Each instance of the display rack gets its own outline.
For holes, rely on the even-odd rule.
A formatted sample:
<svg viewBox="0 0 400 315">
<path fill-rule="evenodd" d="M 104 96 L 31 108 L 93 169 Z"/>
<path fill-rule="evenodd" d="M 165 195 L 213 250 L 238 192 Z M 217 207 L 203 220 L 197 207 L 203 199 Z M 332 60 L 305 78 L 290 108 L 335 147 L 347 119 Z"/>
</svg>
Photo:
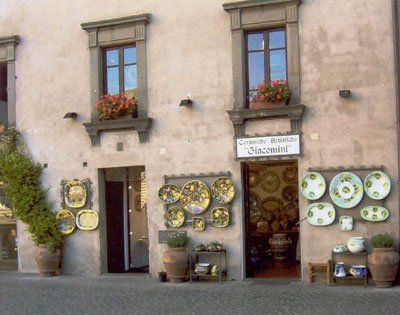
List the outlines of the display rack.
<svg viewBox="0 0 400 315">
<path fill-rule="evenodd" d="M 363 280 L 365 288 L 368 284 L 368 253 L 365 251 L 360 253 L 344 252 L 335 253 L 333 250 L 331 256 L 332 257 L 331 261 L 332 279 L 331 284 L 337 284 L 336 279 L 345 279 L 351 281 L 359 280 Z M 334 275 L 335 268 L 335 264 L 339 261 L 344 262 L 345 266 L 345 270 L 349 270 L 351 264 L 363 264 L 366 268 L 365 276 L 359 277 L 355 277 L 347 273 L 347 275 L 343 277 L 338 277 Z"/>
<path fill-rule="evenodd" d="M 193 251 L 189 252 L 189 262 L 190 266 L 189 270 L 190 282 L 192 282 L 194 276 L 195 277 L 200 277 L 204 278 L 213 279 L 211 280 L 219 279 L 219 281 L 222 285 L 222 281 L 223 271 L 227 272 L 226 254 L 226 250 L 222 249 L 221 251 Z M 211 258 L 213 256 L 217 256 L 219 264 L 219 275 L 205 274 L 198 274 L 194 272 L 194 267 L 193 260 L 197 262 L 204 259 L 204 257 L 209 257 Z"/>
</svg>

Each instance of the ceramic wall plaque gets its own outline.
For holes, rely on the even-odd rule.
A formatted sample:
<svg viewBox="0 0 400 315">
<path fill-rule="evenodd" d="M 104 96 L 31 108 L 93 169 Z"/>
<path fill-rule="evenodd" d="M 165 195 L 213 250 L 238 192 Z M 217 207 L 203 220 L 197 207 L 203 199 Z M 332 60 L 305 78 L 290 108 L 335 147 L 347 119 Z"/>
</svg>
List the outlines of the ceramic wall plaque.
<svg viewBox="0 0 400 315">
<path fill-rule="evenodd" d="M 353 217 L 349 216 L 340 216 L 339 219 L 339 229 L 343 231 L 349 231 L 353 230 Z"/>
<path fill-rule="evenodd" d="M 179 207 L 175 206 L 173 206 L 169 208 L 166 213 L 166 219 L 168 227 L 177 228 L 181 227 L 184 224 L 185 220 L 185 214 L 183 210 Z"/>
<path fill-rule="evenodd" d="M 339 207 L 347 209 L 352 208 L 358 205 L 362 199 L 363 195 L 363 184 L 358 176 L 350 172 L 343 172 L 336 175 L 333 179 L 330 184 L 329 190 L 330 196 L 333 202 Z"/>
<path fill-rule="evenodd" d="M 161 201 L 169 204 L 177 202 L 180 198 L 181 193 L 181 189 L 177 185 L 171 184 L 166 184 L 162 186 L 161 186 L 158 192 L 158 196 Z"/>
<path fill-rule="evenodd" d="M 311 172 L 307 173 L 301 178 L 300 183 L 300 191 L 301 193 L 306 199 L 311 200 L 316 200 L 320 198 L 324 195 L 326 188 L 326 183 L 324 178 L 320 173 L 316 172 Z"/>
<path fill-rule="evenodd" d="M 204 218 L 200 217 L 193 217 L 192 222 L 192 226 L 193 230 L 198 231 L 204 231 L 205 227 L 205 222 Z"/>
<path fill-rule="evenodd" d="M 224 207 L 216 207 L 211 210 L 211 224 L 215 227 L 220 227 L 218 228 L 227 227 L 229 224 L 229 218 L 230 218 L 228 209 Z"/>
<path fill-rule="evenodd" d="M 83 230 L 87 230 L 87 231 L 96 229 L 98 227 L 99 221 L 99 217 L 97 212 L 96 211 L 87 209 L 88 210 L 82 210 L 77 213 L 76 218 L 76 225 L 77 225 L 79 229 Z"/>
<path fill-rule="evenodd" d="M 307 220 L 311 225 L 322 226 L 326 226 L 331 224 L 334 222 L 336 213 L 334 208 L 332 204 L 324 202 L 319 202 L 321 203 L 313 203 L 308 206 L 307 215 Z"/>
<path fill-rule="evenodd" d="M 360 214 L 361 216 L 364 220 L 377 222 L 386 220 L 389 216 L 389 210 L 382 206 L 366 206 L 360 210 Z"/>
<path fill-rule="evenodd" d="M 280 186 L 280 178 L 275 172 L 269 171 L 267 171 L 263 173 L 261 177 L 261 186 L 264 191 L 268 193 L 272 193 L 276 191 L 277 191 Z"/>
<path fill-rule="evenodd" d="M 364 188 L 366 195 L 372 199 L 377 200 L 381 200 L 385 198 L 389 194 L 391 187 L 391 183 L 389 177 L 384 173 L 380 171 L 376 171 L 369 173 L 366 177 L 364 181 Z"/>
<path fill-rule="evenodd" d="M 74 181 L 70 181 L 65 184 L 64 189 L 64 195 L 65 205 L 70 208 L 80 208 L 84 206 L 85 206 L 87 198 L 87 192 L 85 184 L 81 181 L 75 180 Z"/>
<path fill-rule="evenodd" d="M 189 213 L 196 214 L 200 214 L 206 211 L 210 204 L 211 200 L 211 196 L 210 191 L 205 183 L 198 180 L 194 180 L 185 184 L 182 189 L 181 198 L 181 202 L 183 206 L 184 210 L 188 211 Z"/>
<path fill-rule="evenodd" d="M 226 177 L 219 177 L 212 183 L 211 192 L 213 198 L 218 202 L 222 204 L 226 204 L 230 203 L 233 199 L 235 195 L 235 188 L 230 178 Z"/>
<path fill-rule="evenodd" d="M 74 230 L 76 226 L 75 217 L 73 213 L 68 210 L 64 209 L 63 209 L 59 211 L 58 211 L 56 215 L 57 227 L 62 233 L 67 235 L 72 233 Z"/>
</svg>

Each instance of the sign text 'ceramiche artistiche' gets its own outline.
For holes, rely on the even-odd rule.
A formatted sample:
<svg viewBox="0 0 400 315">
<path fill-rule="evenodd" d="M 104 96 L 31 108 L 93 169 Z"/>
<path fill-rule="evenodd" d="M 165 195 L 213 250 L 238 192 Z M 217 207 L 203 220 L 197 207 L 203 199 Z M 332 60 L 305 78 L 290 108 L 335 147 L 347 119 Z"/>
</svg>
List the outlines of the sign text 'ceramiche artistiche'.
<svg viewBox="0 0 400 315">
<path fill-rule="evenodd" d="M 300 134 L 291 134 L 289 135 L 274 135 L 268 136 L 246 137 L 236 139 L 236 144 L 237 158 L 269 157 L 270 156 L 300 155 Z"/>
</svg>

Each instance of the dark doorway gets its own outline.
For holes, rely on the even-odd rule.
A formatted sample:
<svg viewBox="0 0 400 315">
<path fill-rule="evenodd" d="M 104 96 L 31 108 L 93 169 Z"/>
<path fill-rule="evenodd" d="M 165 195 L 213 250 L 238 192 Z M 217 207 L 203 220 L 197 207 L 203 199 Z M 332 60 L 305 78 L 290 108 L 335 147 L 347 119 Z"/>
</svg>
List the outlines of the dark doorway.
<svg viewBox="0 0 400 315">
<path fill-rule="evenodd" d="M 106 197 L 107 241 L 108 263 L 108 272 L 115 273 L 125 272 L 124 259 L 124 228 L 123 224 L 124 220 L 123 218 L 124 204 L 123 206 L 124 184 L 121 182 L 106 182 Z"/>
<path fill-rule="evenodd" d="M 298 170 L 297 161 L 268 161 L 260 162 L 242 163 L 244 194 L 245 224 L 246 258 L 246 276 L 253 278 L 297 278 L 301 277 L 300 268 L 299 224 L 298 185 Z"/>
</svg>

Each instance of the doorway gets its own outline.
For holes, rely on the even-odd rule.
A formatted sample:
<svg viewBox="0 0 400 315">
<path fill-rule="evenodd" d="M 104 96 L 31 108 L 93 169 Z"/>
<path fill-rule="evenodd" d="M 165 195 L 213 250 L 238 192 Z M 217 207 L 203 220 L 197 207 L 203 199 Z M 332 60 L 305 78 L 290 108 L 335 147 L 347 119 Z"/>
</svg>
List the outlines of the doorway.
<svg viewBox="0 0 400 315">
<path fill-rule="evenodd" d="M 242 163 L 244 195 L 246 270 L 246 277 L 253 278 L 300 278 L 301 274 L 300 267 L 300 242 L 298 188 L 298 165 L 297 160 L 285 161 L 250 162 Z"/>
<path fill-rule="evenodd" d="M 111 273 L 134 272 L 149 272 L 148 228 L 147 219 L 147 204 L 145 166 L 135 166 L 124 168 L 113 168 L 105 169 L 105 193 L 106 215 L 107 241 L 107 270 Z"/>
</svg>

